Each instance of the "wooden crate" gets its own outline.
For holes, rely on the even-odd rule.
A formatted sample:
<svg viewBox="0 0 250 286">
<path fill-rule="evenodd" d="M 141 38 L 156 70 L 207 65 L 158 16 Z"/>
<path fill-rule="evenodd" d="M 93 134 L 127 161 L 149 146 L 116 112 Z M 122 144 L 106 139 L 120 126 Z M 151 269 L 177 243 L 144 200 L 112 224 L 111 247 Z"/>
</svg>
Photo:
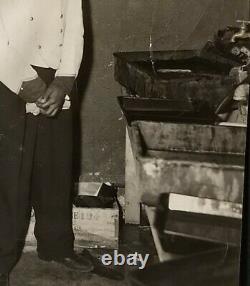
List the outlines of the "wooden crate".
<svg viewBox="0 0 250 286">
<path fill-rule="evenodd" d="M 119 210 L 116 202 L 113 208 L 73 208 L 73 228 L 75 236 L 75 247 L 92 247 L 105 248 L 118 249 L 119 229 Z"/>
<path fill-rule="evenodd" d="M 87 247 L 118 249 L 119 229 L 119 210 L 116 202 L 113 208 L 78 208 L 74 207 L 73 210 L 72 217 L 73 229 L 75 237 L 75 247 L 78 248 L 89 248 Z M 26 246 L 36 246 L 36 240 L 34 234 L 35 218 L 32 213 L 29 229 L 26 238 Z"/>
</svg>

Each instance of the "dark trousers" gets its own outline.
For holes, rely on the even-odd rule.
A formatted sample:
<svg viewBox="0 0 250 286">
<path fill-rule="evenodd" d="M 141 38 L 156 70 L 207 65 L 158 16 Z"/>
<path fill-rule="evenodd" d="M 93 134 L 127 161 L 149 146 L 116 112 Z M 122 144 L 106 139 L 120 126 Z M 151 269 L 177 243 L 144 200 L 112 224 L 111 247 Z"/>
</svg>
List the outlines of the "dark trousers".
<svg viewBox="0 0 250 286">
<path fill-rule="evenodd" d="M 72 115 L 71 110 L 64 110 L 54 118 L 48 118 L 42 115 L 25 114 L 25 103 L 0 82 L 0 273 L 10 271 L 18 259 L 29 221 L 31 207 L 34 208 L 36 220 L 35 231 L 37 242 L 37 250 L 40 255 L 47 258 L 59 258 L 71 254 L 73 250 L 72 211 L 71 197 L 72 191 Z M 38 69 L 39 74 L 48 85 L 53 80 L 54 71 L 50 69 Z"/>
</svg>

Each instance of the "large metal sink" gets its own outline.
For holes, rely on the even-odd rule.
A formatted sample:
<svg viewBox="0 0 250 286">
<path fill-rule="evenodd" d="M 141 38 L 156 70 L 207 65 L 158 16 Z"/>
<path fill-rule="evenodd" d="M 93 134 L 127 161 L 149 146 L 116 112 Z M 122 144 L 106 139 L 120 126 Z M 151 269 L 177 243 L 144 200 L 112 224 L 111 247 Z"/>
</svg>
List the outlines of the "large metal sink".
<svg viewBox="0 0 250 286">
<path fill-rule="evenodd" d="M 128 94 L 137 98 L 164 99 L 169 106 L 168 111 L 172 108 L 175 112 L 178 107 L 184 106 L 185 111 L 203 113 L 213 113 L 219 103 L 227 96 L 233 93 L 232 82 L 228 75 L 230 70 L 236 63 L 222 57 L 208 55 L 200 51 L 192 50 L 194 51 L 162 51 L 150 53 L 151 52 L 127 52 L 115 53 L 115 79 L 128 90 Z"/>
<path fill-rule="evenodd" d="M 209 125 L 167 123 L 159 123 L 153 122 L 140 121 L 132 123 L 132 140 L 138 165 L 139 184 L 141 193 L 144 202 L 152 204 L 156 203 L 160 194 L 165 193 L 175 193 L 236 203 L 242 203 L 244 179 L 244 161 L 246 128 L 242 127 L 217 126 Z"/>
</svg>

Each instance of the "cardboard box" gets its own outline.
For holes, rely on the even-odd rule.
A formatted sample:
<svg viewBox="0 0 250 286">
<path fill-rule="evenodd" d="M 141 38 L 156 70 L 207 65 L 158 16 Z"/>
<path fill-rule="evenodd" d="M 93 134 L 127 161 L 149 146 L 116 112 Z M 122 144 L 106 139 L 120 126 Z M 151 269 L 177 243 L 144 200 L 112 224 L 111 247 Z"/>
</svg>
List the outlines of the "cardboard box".
<svg viewBox="0 0 250 286">
<path fill-rule="evenodd" d="M 113 208 L 79 208 L 73 207 L 72 219 L 73 229 L 75 236 L 75 247 L 86 248 L 103 248 L 118 249 L 119 229 L 119 210 L 116 202 Z M 33 211 L 32 214 L 30 224 L 26 238 L 26 246 L 36 246 L 36 240 L 34 235 L 35 217 Z"/>
<path fill-rule="evenodd" d="M 96 247 L 105 248 L 118 249 L 119 231 L 119 210 L 116 202 L 113 208 L 73 208 L 73 228 L 75 236 L 75 247 Z"/>
</svg>

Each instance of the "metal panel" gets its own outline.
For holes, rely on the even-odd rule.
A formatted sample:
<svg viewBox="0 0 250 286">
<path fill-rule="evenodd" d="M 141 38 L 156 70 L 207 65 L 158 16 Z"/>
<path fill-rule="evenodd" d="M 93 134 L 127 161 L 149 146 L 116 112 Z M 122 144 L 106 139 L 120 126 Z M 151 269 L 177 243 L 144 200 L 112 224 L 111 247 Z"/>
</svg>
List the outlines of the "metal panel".
<svg viewBox="0 0 250 286">
<path fill-rule="evenodd" d="M 154 150 L 162 150 L 190 152 L 198 152 L 200 153 L 205 152 L 209 153 L 234 154 L 244 155 L 245 151 L 246 137 L 246 128 L 242 127 L 220 126 L 210 125 L 188 124 L 165 123 L 147 122 L 140 121 L 137 125 L 138 125 L 147 149 Z"/>
<path fill-rule="evenodd" d="M 231 202 L 242 203 L 243 190 L 244 186 L 244 160 L 245 138 L 245 129 L 220 126 L 177 124 L 143 122 L 133 123 L 133 135 L 132 140 L 137 143 L 135 145 L 136 158 L 138 163 L 139 187 L 145 203 L 155 204 L 159 194 L 172 192 L 182 194 Z M 162 152 L 154 151 L 156 149 Z"/>
</svg>

